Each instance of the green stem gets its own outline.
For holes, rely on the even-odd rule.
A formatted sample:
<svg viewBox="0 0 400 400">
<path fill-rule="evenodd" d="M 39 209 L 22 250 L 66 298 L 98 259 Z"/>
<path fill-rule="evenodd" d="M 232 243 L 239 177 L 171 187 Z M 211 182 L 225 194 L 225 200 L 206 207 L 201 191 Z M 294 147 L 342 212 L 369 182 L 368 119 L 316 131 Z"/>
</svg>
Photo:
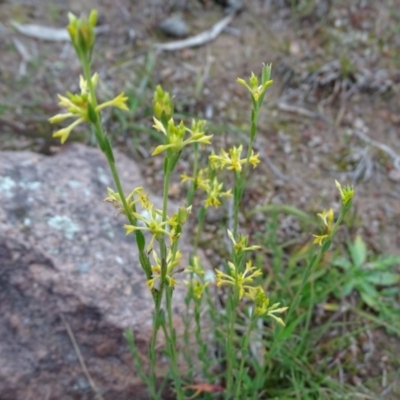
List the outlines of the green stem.
<svg viewBox="0 0 400 400">
<path fill-rule="evenodd" d="M 170 161 L 168 157 L 166 160 L 167 165 L 164 178 L 163 193 L 163 210 L 162 221 L 165 222 L 167 218 L 168 206 L 168 193 L 171 175 L 172 171 L 170 171 Z"/>
<path fill-rule="evenodd" d="M 169 336 L 170 337 L 166 338 L 167 342 L 167 346 L 169 347 L 169 351 L 174 382 L 175 384 L 175 389 L 177 397 L 176 396 L 177 400 L 183 400 L 184 396 L 182 390 L 182 384 L 180 376 L 178 364 L 178 360 L 176 348 L 176 332 L 174 326 L 172 304 L 173 288 L 166 288 L 166 304 L 168 323 L 169 332 Z"/>
<path fill-rule="evenodd" d="M 131 211 L 127 202 L 124 194 L 119 176 L 116 168 L 115 163 L 108 154 L 106 154 L 108 163 L 112 173 L 113 179 L 122 202 L 125 212 L 130 223 L 133 225 L 135 224 L 135 220 L 131 213 Z M 92 105 L 95 110 L 98 104 L 96 95 L 93 84 L 91 80 L 91 71 L 90 62 L 87 60 L 83 62 L 83 67 L 85 78 L 87 82 L 87 85 L 92 102 Z M 96 132 L 99 136 L 104 137 L 105 135 L 103 128 L 101 124 L 100 113 L 97 111 L 95 111 L 97 115 L 95 127 Z"/>
<path fill-rule="evenodd" d="M 166 285 L 167 269 L 167 247 L 164 238 L 162 238 L 157 242 L 159 242 L 161 261 L 161 267 L 160 286 L 156 298 L 156 312 L 160 310 L 164 289 Z M 163 198 L 163 203 L 162 220 L 163 222 L 167 220 L 168 198 L 168 192 L 171 174 L 171 173 L 167 164 L 166 172 L 164 177 Z M 168 159 L 166 161 L 168 164 Z"/>
<path fill-rule="evenodd" d="M 201 299 L 195 297 L 193 298 L 194 304 L 194 308 L 195 330 L 196 342 L 199 347 L 198 357 L 202 365 L 202 372 L 204 377 L 210 382 L 211 378 L 209 371 L 211 364 L 211 358 L 207 354 L 207 345 L 203 338 L 202 334 L 201 317 L 201 312 L 200 308 L 201 304 Z"/>
<path fill-rule="evenodd" d="M 142 380 L 149 388 L 151 392 L 151 395 L 154 399 L 157 395 L 155 389 L 155 385 L 149 379 L 143 368 L 142 361 L 137 347 L 135 343 L 134 332 L 130 329 L 125 330 L 125 337 L 127 341 L 132 357 L 134 360 L 134 364 Z"/>
<path fill-rule="evenodd" d="M 195 255 L 197 252 L 198 247 L 200 239 L 200 235 L 201 235 L 204 224 L 205 218 L 205 208 L 206 207 L 202 206 L 199 212 L 198 223 L 197 230 L 194 242 L 192 255 L 193 254 Z"/>
<path fill-rule="evenodd" d="M 254 135 L 250 134 L 250 139 L 247 150 L 246 162 L 242 171 L 239 176 L 235 174 L 234 204 L 234 220 L 233 235 L 236 240 L 238 231 L 238 224 L 239 206 L 242 199 L 245 181 L 246 179 L 249 167 L 249 161 L 251 156 L 254 140 Z M 253 108 L 252 113 L 251 126 L 254 126 L 257 130 L 257 125 L 259 113 L 259 107 Z"/>
<path fill-rule="evenodd" d="M 227 311 L 228 318 L 230 318 L 228 328 L 226 343 L 227 368 L 227 372 L 226 393 L 227 399 L 229 399 L 233 391 L 234 382 L 233 381 L 233 373 L 235 366 L 235 362 L 236 358 L 235 354 L 234 343 L 235 325 L 236 319 L 236 311 L 238 303 L 238 289 L 237 287 L 233 290 L 235 291 L 233 295 L 229 300 L 229 308 Z"/>
<path fill-rule="evenodd" d="M 235 395 L 234 399 L 238 399 L 242 396 L 240 396 L 241 384 L 243 380 L 244 365 L 245 363 L 247 352 L 249 345 L 250 337 L 255 325 L 257 318 L 255 314 L 255 313 L 254 309 L 251 316 L 251 319 L 244 337 L 244 343 L 242 344 L 241 353 L 241 357 L 237 380 L 236 385 Z"/>
<path fill-rule="evenodd" d="M 150 368 L 150 373 L 149 380 L 151 384 L 149 387 L 153 400 L 157 400 L 158 396 L 156 388 L 155 368 L 156 362 L 156 351 L 155 353 L 157 334 L 161 323 L 160 318 L 160 314 L 162 295 L 162 289 L 160 292 L 152 291 L 153 299 L 155 303 L 154 322 L 149 350 Z M 95 127 L 96 136 L 100 144 L 105 135 L 101 122 L 100 114 L 96 109 L 98 103 L 94 87 L 91 78 L 91 71 L 90 62 L 87 60 L 82 60 L 82 65 L 89 93 L 92 101 L 92 105 L 97 115 Z M 136 225 L 136 220 L 130 211 L 136 211 L 134 204 L 132 210 L 131 210 L 127 202 L 122 186 L 112 153 L 105 152 L 106 157 L 118 192 L 126 215 L 131 225 Z M 147 279 L 150 279 L 152 274 L 148 256 L 145 251 L 139 249 L 139 258 L 143 269 L 146 275 Z M 136 233 L 136 239 L 138 234 Z"/>
<path fill-rule="evenodd" d="M 313 257 L 310 264 L 305 271 L 303 275 L 302 281 L 298 288 L 292 301 L 291 305 L 285 318 L 290 324 L 290 318 L 295 310 L 296 310 L 301 298 L 301 295 L 310 277 L 317 265 L 319 265 L 323 255 L 327 250 L 324 250 L 324 246 L 323 244 L 317 255 Z M 351 205 L 349 204 L 342 207 L 341 211 L 337 220 L 332 228 L 327 241 L 331 241 L 337 232 L 338 228 L 345 216 Z M 284 333 L 284 328 L 276 337 L 270 349 L 268 357 L 270 358 L 273 356 L 276 349 L 279 345 L 281 341 L 281 334 Z"/>
<path fill-rule="evenodd" d="M 150 383 L 149 388 L 151 396 L 153 400 L 157 400 L 158 398 L 156 387 L 155 367 L 156 363 L 156 341 L 159 328 L 159 325 L 156 320 L 158 315 L 157 309 L 154 313 L 154 319 L 152 328 L 152 332 L 150 344 L 149 349 L 149 358 L 150 364 L 149 379 Z"/>
<path fill-rule="evenodd" d="M 238 225 L 239 207 L 242 196 L 243 189 L 240 177 L 235 173 L 235 178 L 234 176 L 235 181 L 234 188 L 234 212 L 233 210 L 234 216 L 233 237 L 237 240 L 238 229 Z"/>
<path fill-rule="evenodd" d="M 193 203 L 194 195 L 197 188 L 197 183 L 196 185 L 197 180 L 198 168 L 198 160 L 199 156 L 198 147 L 198 143 L 194 143 L 194 150 L 193 171 L 193 182 L 189 189 L 187 197 L 187 201 L 186 206 L 188 207 L 192 205 Z"/>
</svg>

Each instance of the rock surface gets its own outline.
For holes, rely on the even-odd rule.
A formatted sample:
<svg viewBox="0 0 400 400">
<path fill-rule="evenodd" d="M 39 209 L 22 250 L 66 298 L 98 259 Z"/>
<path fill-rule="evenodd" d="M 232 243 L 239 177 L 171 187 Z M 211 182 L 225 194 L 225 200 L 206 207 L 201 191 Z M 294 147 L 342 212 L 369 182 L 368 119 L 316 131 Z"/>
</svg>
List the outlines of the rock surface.
<svg viewBox="0 0 400 400">
<path fill-rule="evenodd" d="M 187 36 L 189 32 L 189 28 L 187 24 L 181 15 L 177 14 L 178 15 L 173 15 L 165 19 L 159 24 L 159 28 L 165 35 L 176 38 L 183 38 Z"/>
<path fill-rule="evenodd" d="M 29 152 L 0 152 L 0 400 L 46 399 L 51 400 L 94 399 L 94 395 L 81 367 L 64 322 L 70 326 L 93 380 L 106 398 L 119 399 L 148 399 L 134 370 L 123 332 L 127 327 L 134 330 L 139 347 L 146 358 L 151 325 L 152 300 L 144 281 L 144 275 L 138 262 L 137 253 L 132 235 L 126 236 L 122 228 L 123 216 L 115 217 L 115 209 L 109 204 L 103 202 L 107 186 L 114 187 L 105 159 L 99 151 L 75 144 L 63 148 L 58 156 L 48 157 Z M 118 154 L 118 167 L 126 192 L 143 184 L 139 170 L 133 161 Z M 176 304 L 183 304 L 184 286 L 179 284 L 175 292 Z M 183 242 L 183 251 L 189 247 Z"/>
</svg>

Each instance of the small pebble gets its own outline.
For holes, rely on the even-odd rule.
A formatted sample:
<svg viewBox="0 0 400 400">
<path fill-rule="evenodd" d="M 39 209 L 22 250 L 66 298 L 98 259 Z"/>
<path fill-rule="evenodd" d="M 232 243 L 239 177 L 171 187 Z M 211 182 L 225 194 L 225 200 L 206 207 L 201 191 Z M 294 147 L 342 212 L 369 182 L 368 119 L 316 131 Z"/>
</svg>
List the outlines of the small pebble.
<svg viewBox="0 0 400 400">
<path fill-rule="evenodd" d="M 186 23 L 180 15 L 174 15 L 169 17 L 162 21 L 159 25 L 159 29 L 166 35 L 171 37 L 180 38 L 186 37 L 188 35 L 189 31 L 188 25 Z"/>
<path fill-rule="evenodd" d="M 393 169 L 389 171 L 388 176 L 389 179 L 394 182 L 400 182 L 400 170 L 394 169 Z"/>
</svg>

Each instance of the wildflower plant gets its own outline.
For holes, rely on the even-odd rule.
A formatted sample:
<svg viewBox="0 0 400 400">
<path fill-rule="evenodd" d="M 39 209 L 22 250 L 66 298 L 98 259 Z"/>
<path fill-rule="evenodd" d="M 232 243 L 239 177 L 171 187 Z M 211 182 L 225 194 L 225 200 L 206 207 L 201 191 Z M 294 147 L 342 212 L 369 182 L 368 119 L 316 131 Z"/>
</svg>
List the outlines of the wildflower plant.
<svg viewBox="0 0 400 400">
<path fill-rule="evenodd" d="M 285 305 L 272 301 L 263 286 L 263 272 L 254 262 L 254 255 L 261 247 L 249 242 L 249 238 L 239 230 L 239 212 L 249 170 L 256 168 L 261 161 L 253 149 L 261 108 L 269 86 L 274 82 L 270 79 L 272 66 L 263 66 L 260 78 L 253 73 L 247 81 L 240 78 L 236 81 L 249 91 L 252 105 L 248 148 L 242 145 L 210 152 L 207 165 L 200 167 L 200 150 L 211 144 L 212 135 L 206 133 L 206 123 L 202 120 L 193 120 L 189 126 L 183 121 L 175 122 L 173 102 L 170 95 L 157 85 L 153 100 L 153 128 L 164 136 L 164 142 L 153 149 L 152 156 L 162 156 L 164 179 L 162 208 L 156 208 L 143 187 L 134 188 L 127 196 L 124 192 L 115 163 L 114 154 L 109 138 L 102 125 L 101 111 L 108 106 L 128 111 L 127 98 L 123 92 L 111 100 L 99 104 L 95 91 L 100 78 L 97 73 L 92 74 L 92 59 L 95 40 L 94 28 L 97 20 L 97 13 L 93 10 L 89 16 L 78 18 L 70 13 L 68 31 L 83 71 L 80 81 L 80 94 L 59 95 L 59 104 L 65 111 L 49 119 L 51 123 L 57 124 L 67 119 L 74 119 L 69 126 L 55 131 L 53 135 L 64 143 L 74 128 L 81 124 L 89 124 L 94 133 L 99 147 L 107 159 L 114 180 L 115 190 L 108 187 L 105 201 L 111 203 L 127 220 L 124 226 L 127 235 L 133 235 L 139 252 L 139 261 L 154 302 L 153 325 L 149 349 L 149 371 L 144 369 L 132 332 L 128 331 L 126 335 L 138 372 L 147 385 L 152 399 L 160 399 L 160 390 L 156 384 L 156 342 L 161 330 L 165 338 L 165 350 L 170 362 L 170 375 L 166 377 L 172 380 L 177 400 L 184 400 L 187 390 L 195 390 L 197 394 L 223 391 L 226 399 L 236 399 L 245 398 L 243 383 L 248 377 L 247 363 L 252 335 L 260 321 L 263 325 L 268 319 L 282 327 L 281 336 L 285 328 L 285 319 L 289 319 L 298 302 L 306 282 L 324 252 L 328 250 L 336 230 L 351 206 L 354 190 L 336 183 L 342 200 L 342 208 L 336 221 L 332 209 L 318 213 L 323 226 L 321 234 L 314 236 L 314 241 L 320 248 L 303 275 L 302 284 L 293 299 L 280 299 Z M 226 231 L 231 243 L 230 255 L 223 266 L 215 270 L 215 285 L 226 293 L 226 309 L 218 315 L 213 304 L 212 283 L 208 278 L 196 252 L 207 208 L 221 206 L 226 199 L 233 197 L 233 228 Z M 197 361 L 188 359 L 189 364 L 201 363 L 203 383 L 194 384 L 192 370 L 185 374 L 180 368 L 180 357 L 173 315 L 173 300 L 174 288 L 181 283 L 187 286 L 186 306 L 193 303 L 194 331 L 196 341 L 199 348 Z M 186 203 L 173 214 L 169 214 L 168 193 L 171 179 L 184 148 L 191 146 L 194 156 L 192 175 L 182 174 L 181 181 L 189 185 Z M 182 255 L 179 249 L 179 242 L 185 225 L 190 217 L 196 192 L 203 193 L 203 203 L 198 213 L 198 230 L 189 264 L 186 268 L 180 266 Z M 226 372 L 218 377 L 211 372 L 212 362 L 209 356 L 209 343 L 205 340 L 202 330 L 202 317 L 205 301 L 215 326 L 214 340 L 222 347 L 223 361 L 226 365 Z M 247 321 L 246 331 L 238 338 L 236 327 L 239 313 L 246 315 Z M 232 175 L 233 187 L 227 187 L 218 174 L 223 170 Z M 259 369 L 260 375 L 257 379 L 262 379 L 263 370 Z M 276 342 L 283 338 L 277 334 Z"/>
</svg>

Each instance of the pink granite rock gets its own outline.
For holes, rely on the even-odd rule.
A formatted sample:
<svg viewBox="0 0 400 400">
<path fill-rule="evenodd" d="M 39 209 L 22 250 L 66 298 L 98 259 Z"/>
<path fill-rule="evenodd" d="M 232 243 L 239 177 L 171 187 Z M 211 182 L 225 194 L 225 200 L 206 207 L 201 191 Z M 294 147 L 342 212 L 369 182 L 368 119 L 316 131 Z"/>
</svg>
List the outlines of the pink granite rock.
<svg viewBox="0 0 400 400">
<path fill-rule="evenodd" d="M 107 186 L 114 187 L 104 156 L 97 150 L 75 144 L 63 147 L 59 155 L 49 157 L 29 152 L 0 152 L 0 399 L 5 400 L 44 399 L 48 400 L 93 399 L 94 395 L 80 365 L 63 319 L 69 324 L 95 383 L 107 399 L 147 399 L 146 394 L 134 369 L 123 333 L 127 327 L 134 330 L 139 347 L 146 358 L 151 326 L 152 300 L 139 263 L 133 235 L 126 236 L 122 227 L 124 216 L 115 217 L 115 209 L 109 204 L 103 202 Z M 122 155 L 118 155 L 118 166 L 126 192 L 143 184 L 140 172 L 135 163 Z M 179 284 L 174 294 L 177 304 L 184 305 L 185 286 Z M 183 242 L 184 251 L 190 247 Z"/>
</svg>

